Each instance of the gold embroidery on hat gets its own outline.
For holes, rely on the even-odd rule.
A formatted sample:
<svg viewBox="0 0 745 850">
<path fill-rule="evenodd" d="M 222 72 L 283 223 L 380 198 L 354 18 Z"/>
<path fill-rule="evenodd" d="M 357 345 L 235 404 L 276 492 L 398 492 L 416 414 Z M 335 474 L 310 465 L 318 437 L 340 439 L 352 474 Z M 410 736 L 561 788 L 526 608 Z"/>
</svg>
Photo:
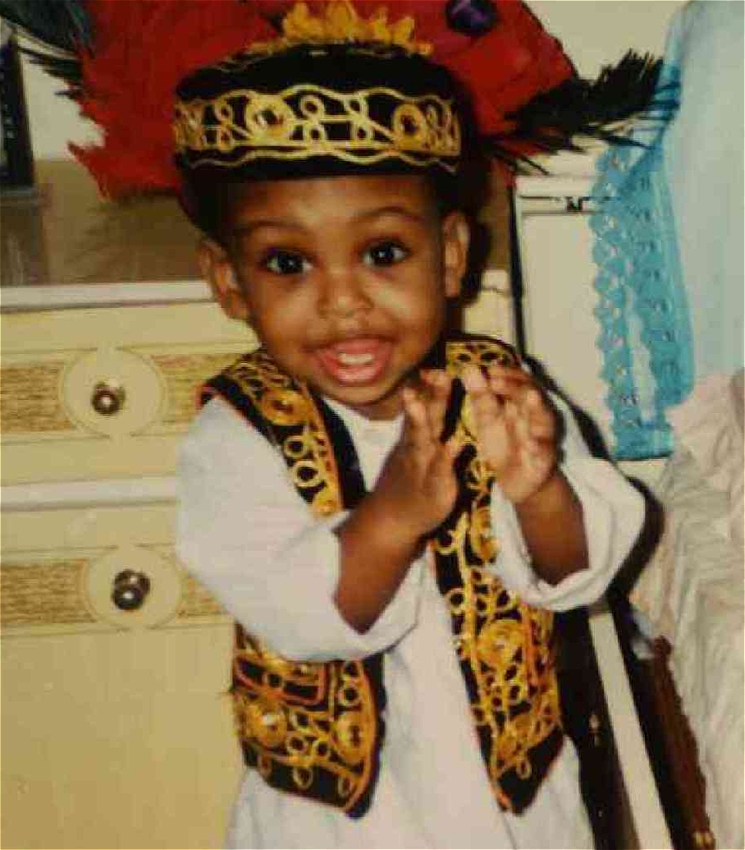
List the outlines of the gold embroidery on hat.
<svg viewBox="0 0 745 850">
<path fill-rule="evenodd" d="M 305 2 L 299 2 L 282 18 L 282 34 L 276 39 L 266 42 L 257 42 L 246 47 L 246 52 L 265 55 L 280 52 L 301 44 L 364 43 L 373 43 L 396 46 L 412 54 L 430 55 L 433 45 L 423 42 L 417 42 L 412 39 L 415 23 L 412 17 L 408 16 L 389 24 L 386 8 L 379 8 L 366 20 L 360 17 L 349 0 L 339 0 L 326 4 L 322 12 L 314 16 Z"/>
<path fill-rule="evenodd" d="M 409 97 L 391 88 L 381 86 L 348 93 L 300 82 L 273 95 L 248 89 L 236 89 L 209 100 L 177 101 L 174 128 L 177 151 L 189 153 L 191 167 L 210 164 L 233 168 L 255 159 L 306 159 L 312 156 L 328 156 L 348 162 L 368 164 L 387 158 L 400 159 L 412 165 L 427 166 L 436 163 L 454 173 L 457 166 L 444 160 L 458 158 L 461 145 L 460 125 L 451 102 L 435 95 Z M 381 101 L 390 117 L 386 124 L 374 119 L 370 113 Z"/>
<path fill-rule="evenodd" d="M 207 164 L 236 167 L 255 159 L 299 160 L 314 156 L 328 156 L 351 163 L 371 164 L 387 158 L 400 159 L 409 164 L 425 167 L 435 163 L 454 173 L 461 148 L 460 125 L 451 102 L 433 94 L 411 97 L 388 87 L 375 87 L 347 93 L 320 86 L 300 83 L 272 95 L 248 89 L 236 89 L 209 100 L 176 101 L 174 131 L 177 151 L 189 153 L 191 167 Z M 390 116 L 385 124 L 370 114 L 382 103 L 382 113 Z"/>
</svg>

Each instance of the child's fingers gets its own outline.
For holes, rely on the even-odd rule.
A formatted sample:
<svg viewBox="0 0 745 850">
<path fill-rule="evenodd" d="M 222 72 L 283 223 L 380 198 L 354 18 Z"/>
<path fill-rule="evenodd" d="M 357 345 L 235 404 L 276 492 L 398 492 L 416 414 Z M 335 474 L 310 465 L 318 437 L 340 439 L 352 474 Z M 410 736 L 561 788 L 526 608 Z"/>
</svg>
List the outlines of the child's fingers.
<svg viewBox="0 0 745 850">
<path fill-rule="evenodd" d="M 404 387 L 402 395 L 405 417 L 404 426 L 413 429 L 418 429 L 424 426 L 427 418 L 425 409 L 418 392 L 411 387 Z"/>
<path fill-rule="evenodd" d="M 501 413 L 502 405 L 491 390 L 489 383 L 479 368 L 474 366 L 469 366 L 464 369 L 461 378 L 470 398 L 474 414 L 478 420 L 487 420 L 497 418 Z"/>
<path fill-rule="evenodd" d="M 528 399 L 519 404 L 509 401 L 505 403 L 505 408 L 509 410 L 515 423 L 515 432 L 524 444 L 531 443 L 531 451 L 556 453 L 556 420 L 553 408 L 543 403 L 543 401 L 536 402 L 533 407 Z"/>
<path fill-rule="evenodd" d="M 443 444 L 443 454 L 451 466 L 464 448 L 464 442 L 461 436 L 454 434 Z"/>
<path fill-rule="evenodd" d="M 489 366 L 487 371 L 490 389 L 499 395 L 503 395 L 511 397 L 522 390 L 535 385 L 531 376 L 518 367 L 510 367 L 493 364 Z"/>
<path fill-rule="evenodd" d="M 489 391 L 501 401 L 505 401 L 509 400 L 521 404 L 525 397 L 526 392 L 531 389 L 531 385 L 524 384 L 500 377 L 496 378 L 490 377 L 488 383 Z"/>
<path fill-rule="evenodd" d="M 511 430 L 521 451 L 525 456 L 534 460 L 541 457 L 554 456 L 556 451 L 553 433 L 545 427 L 545 423 L 537 424 L 527 416 L 524 408 L 519 407 L 510 401 L 505 405 L 506 411 L 506 417 L 509 421 Z"/>
<path fill-rule="evenodd" d="M 422 374 L 423 381 L 427 390 L 424 400 L 433 436 L 439 438 L 442 433 L 450 395 L 452 380 L 443 370 L 432 370 Z"/>
<path fill-rule="evenodd" d="M 547 427 L 552 426 L 554 419 L 553 409 L 543 392 L 529 375 L 519 370 L 512 368 L 491 366 L 489 370 L 489 386 L 491 391 L 505 401 L 511 401 L 518 405 L 538 427 Z"/>
<path fill-rule="evenodd" d="M 427 411 L 424 403 L 415 390 L 409 387 L 403 389 L 404 419 L 404 425 L 402 439 L 404 443 L 414 448 L 424 449 L 430 447 L 432 443 L 432 436 Z"/>
<path fill-rule="evenodd" d="M 463 444 L 460 439 L 454 435 L 445 442 L 439 445 L 439 451 L 435 453 L 429 469 L 430 479 L 433 483 L 439 480 L 445 480 L 453 477 L 453 467 L 456 460 L 463 448 Z"/>
<path fill-rule="evenodd" d="M 557 432 L 557 413 L 551 401 L 537 388 L 533 388 L 526 393 L 522 405 L 529 422 L 531 435 L 542 440 L 555 440 Z"/>
<path fill-rule="evenodd" d="M 526 457 L 535 458 L 552 458 L 556 456 L 555 433 L 553 410 L 540 402 L 535 410 L 531 411 L 528 404 L 524 401 L 520 403 L 510 400 L 506 400 L 503 409 L 503 415 L 507 427 Z"/>
</svg>

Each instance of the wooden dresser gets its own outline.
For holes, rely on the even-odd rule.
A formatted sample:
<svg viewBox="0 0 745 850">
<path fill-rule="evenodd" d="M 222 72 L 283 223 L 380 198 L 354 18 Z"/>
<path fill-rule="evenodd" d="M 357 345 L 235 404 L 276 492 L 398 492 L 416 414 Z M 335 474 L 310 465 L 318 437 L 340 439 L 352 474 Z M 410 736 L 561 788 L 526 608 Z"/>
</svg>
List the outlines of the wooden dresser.
<svg viewBox="0 0 745 850">
<path fill-rule="evenodd" d="M 73 162 L 40 163 L 38 197 L 2 200 L 2 368 L 0 390 L 2 441 L 2 550 L 0 564 L 2 632 L 2 846 L 32 848 L 203 848 L 220 846 L 241 769 L 227 692 L 233 624 L 207 592 L 185 573 L 174 554 L 175 468 L 179 442 L 193 416 L 198 385 L 255 343 L 249 329 L 224 317 L 197 276 L 192 250 L 197 236 L 168 200 L 121 207 L 102 205 L 87 174 Z M 465 311 L 465 327 L 513 339 L 506 272 L 490 270 L 480 299 Z"/>
</svg>

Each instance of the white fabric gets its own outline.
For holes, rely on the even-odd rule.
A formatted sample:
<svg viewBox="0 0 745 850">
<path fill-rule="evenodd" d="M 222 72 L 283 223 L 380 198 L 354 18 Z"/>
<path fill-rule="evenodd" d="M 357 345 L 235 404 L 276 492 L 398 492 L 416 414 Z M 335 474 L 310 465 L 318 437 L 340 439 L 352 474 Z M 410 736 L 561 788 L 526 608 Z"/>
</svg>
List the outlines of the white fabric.
<svg viewBox="0 0 745 850">
<path fill-rule="evenodd" d="M 745 370 L 741 369 L 731 376 L 723 373 L 715 373 L 698 382 L 692 394 L 685 402 L 670 410 L 669 419 L 674 428 L 676 447 L 683 447 L 691 453 L 702 476 L 715 491 L 724 493 L 727 499 L 727 516 L 717 520 L 714 527 L 741 552 L 745 543 L 743 532 L 744 503 L 743 498 L 743 471 L 745 467 L 743 412 L 745 405 Z"/>
<path fill-rule="evenodd" d="M 655 631 L 667 637 L 672 647 L 670 666 L 682 706 L 696 738 L 700 765 L 706 782 L 706 806 L 717 847 L 743 847 L 745 843 L 743 776 L 744 733 L 743 726 L 743 696 L 745 684 L 744 629 L 743 496 L 743 371 L 731 376 L 714 374 L 699 382 L 688 399 L 670 412 L 677 447 L 655 489 L 666 513 L 665 529 L 658 549 L 634 588 L 631 600 L 650 620 Z"/>
<path fill-rule="evenodd" d="M 745 32 L 744 3 L 694 0 L 685 4 L 673 15 L 664 59 L 679 66 L 681 75 L 680 109 L 666 132 L 662 142 L 679 247 L 682 274 L 690 310 L 694 343 L 695 376 L 699 379 L 716 372 L 730 372 L 743 366 L 745 322 L 743 307 L 745 206 L 743 202 L 743 173 L 745 150 L 743 130 Z"/>
<path fill-rule="evenodd" d="M 185 564 L 241 624 L 285 656 L 308 660 L 355 657 L 385 650 L 386 732 L 379 777 L 370 811 L 357 821 L 329 807 L 274 790 L 263 783 L 254 771 L 248 771 L 234 812 L 228 843 L 229 847 L 407 847 L 523 847 L 578 848 L 592 846 L 591 833 L 579 792 L 577 756 L 568 740 L 532 806 L 521 817 L 502 812 L 494 801 L 476 740 L 463 681 L 453 649 L 449 615 L 425 559 L 416 560 L 389 606 L 367 633 L 360 635 L 341 618 L 332 599 L 338 572 L 338 541 L 332 527 L 342 519 L 316 521 L 290 483 L 283 459 L 227 405 L 215 399 L 201 411 L 184 445 L 180 466 L 179 554 Z M 552 587 L 536 579 L 525 556 L 525 547 L 511 505 L 495 492 L 493 520 L 502 549 L 494 567 L 508 586 L 545 607 L 562 608 L 588 603 L 601 594 L 633 544 L 643 517 L 643 500 L 611 466 L 589 457 L 572 420 L 567 426 L 565 470 L 582 501 L 592 567 Z M 401 421 L 372 422 L 335 404 L 353 438 L 367 486 L 372 486 L 400 431 Z"/>
</svg>

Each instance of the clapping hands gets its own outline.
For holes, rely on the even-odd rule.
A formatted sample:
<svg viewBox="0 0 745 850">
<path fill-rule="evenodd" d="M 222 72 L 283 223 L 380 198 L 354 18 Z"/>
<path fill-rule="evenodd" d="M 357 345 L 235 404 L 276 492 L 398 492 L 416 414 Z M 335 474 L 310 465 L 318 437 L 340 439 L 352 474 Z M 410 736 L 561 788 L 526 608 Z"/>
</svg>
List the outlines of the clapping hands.
<svg viewBox="0 0 745 850">
<path fill-rule="evenodd" d="M 467 366 L 461 377 L 471 405 L 473 427 L 481 455 L 489 466 L 506 497 L 515 504 L 523 502 L 539 490 L 553 474 L 557 465 L 557 416 L 551 404 L 531 376 L 518 368 L 493 365 L 485 373 L 476 366 Z M 453 506 L 457 493 L 454 462 L 462 447 L 456 434 L 443 443 L 442 434 L 453 380 L 442 370 L 421 371 L 418 386 L 405 388 L 403 397 L 405 420 L 401 438 L 389 456 L 375 490 L 409 533 L 423 535 L 430 531 L 446 518 Z"/>
<path fill-rule="evenodd" d="M 539 490 L 556 470 L 558 454 L 557 443 L 557 415 L 546 396 L 530 375 L 518 368 L 493 365 L 488 368 L 486 375 L 476 366 L 467 366 L 462 377 L 472 407 L 473 423 L 482 456 L 489 466 L 506 497 L 515 504 L 520 504 Z"/>
</svg>

